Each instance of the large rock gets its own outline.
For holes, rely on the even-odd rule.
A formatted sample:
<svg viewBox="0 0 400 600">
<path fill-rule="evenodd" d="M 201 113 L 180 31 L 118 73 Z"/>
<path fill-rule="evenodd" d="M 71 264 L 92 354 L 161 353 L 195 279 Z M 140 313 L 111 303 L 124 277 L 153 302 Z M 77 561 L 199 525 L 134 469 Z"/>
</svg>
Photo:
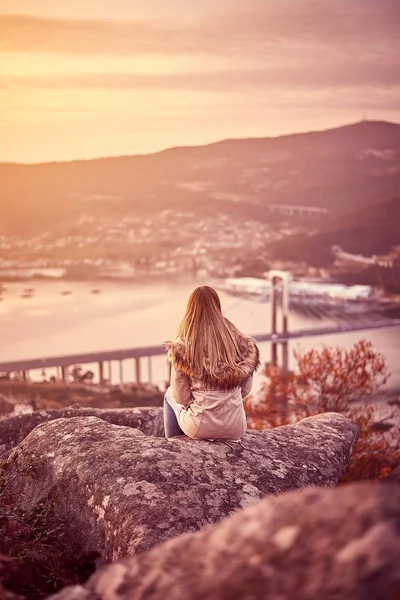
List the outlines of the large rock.
<svg viewBox="0 0 400 600">
<path fill-rule="evenodd" d="M 299 490 L 274 498 L 267 498 L 241 511 L 220 523 L 197 532 L 173 539 L 142 555 L 107 566 L 94 575 L 84 587 L 78 586 L 68 587 L 50 599 L 55 600 L 165 600 L 251 600 L 394 600 L 400 597 L 400 486 L 393 484 L 383 486 L 368 482 L 341 486 L 333 490 L 315 489 Z"/>
<path fill-rule="evenodd" d="M 268 494 L 276 494 L 306 486 L 332 486 L 338 483 L 348 462 L 357 438 L 357 425 L 340 414 L 328 413 L 302 420 L 298 424 L 265 431 L 247 431 L 242 444 L 191 440 L 185 436 L 169 440 L 147 436 L 137 429 L 113 425 L 95 417 L 59 419 L 37 426 L 11 454 L 6 469 L 8 502 L 28 512 L 38 503 L 53 504 L 55 519 L 64 521 L 67 536 L 82 548 L 82 556 L 97 552 L 101 555 L 100 562 L 115 560 L 147 550 L 162 541 L 184 532 L 197 530 Z"/>
<path fill-rule="evenodd" d="M 78 416 L 94 416 L 113 424 L 136 428 L 148 435 L 157 436 L 164 436 L 162 408 L 155 407 L 112 409 L 83 408 L 75 405 L 64 409 L 51 409 L 36 411 L 29 414 L 24 414 L 0 418 L 0 459 L 6 459 L 11 450 L 15 447 L 39 424 L 61 418 L 70 418 Z"/>
</svg>

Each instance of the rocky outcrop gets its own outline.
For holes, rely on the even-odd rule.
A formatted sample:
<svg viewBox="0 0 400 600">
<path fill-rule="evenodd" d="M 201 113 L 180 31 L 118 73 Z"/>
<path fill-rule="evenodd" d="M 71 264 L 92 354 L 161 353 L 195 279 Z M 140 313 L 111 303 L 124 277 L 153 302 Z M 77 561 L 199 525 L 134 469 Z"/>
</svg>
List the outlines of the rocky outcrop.
<svg viewBox="0 0 400 600">
<path fill-rule="evenodd" d="M 393 484 L 383 486 L 368 482 L 341 486 L 333 490 L 315 489 L 298 490 L 275 498 L 266 498 L 216 525 L 208 527 L 199 532 L 178 537 L 134 558 L 106 566 L 93 576 L 86 585 L 67 588 L 51 598 L 51 600 L 189 600 L 233 600 L 238 599 L 267 600 L 366 600 L 386 600 L 400 598 L 400 486 Z"/>
<path fill-rule="evenodd" d="M 113 409 L 107 409 L 85 408 L 75 405 L 64 409 L 49 409 L 36 411 L 30 414 L 25 414 L 0 418 L 0 459 L 5 459 L 13 448 L 19 444 L 35 427 L 43 423 L 57 419 L 65 418 L 94 416 L 112 424 L 136 428 L 147 435 L 156 436 L 163 436 L 164 432 L 163 425 L 162 408 L 156 407 Z"/>
<path fill-rule="evenodd" d="M 8 502 L 27 512 L 40 503 L 51 503 L 54 508 L 54 518 L 65 523 L 65 535 L 79 545 L 83 556 L 98 551 L 101 563 L 142 552 L 167 539 L 185 532 L 194 531 L 270 494 L 279 494 L 286 491 L 307 486 L 332 486 L 338 483 L 351 455 L 357 436 L 357 425 L 340 414 L 328 413 L 302 420 L 298 424 L 265 431 L 247 431 L 241 444 L 192 440 L 183 436 L 170 440 L 148 436 L 134 428 L 114 425 L 96 417 L 74 417 L 54 420 L 37 426 L 10 455 L 6 470 Z"/>
</svg>

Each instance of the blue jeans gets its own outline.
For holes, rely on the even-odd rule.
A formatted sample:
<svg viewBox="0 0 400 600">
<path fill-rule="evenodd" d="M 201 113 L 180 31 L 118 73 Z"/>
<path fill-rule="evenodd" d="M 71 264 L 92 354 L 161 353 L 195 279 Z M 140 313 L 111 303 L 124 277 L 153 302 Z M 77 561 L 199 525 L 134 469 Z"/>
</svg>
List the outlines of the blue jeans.
<svg viewBox="0 0 400 600">
<path fill-rule="evenodd" d="M 163 408 L 164 425 L 165 437 L 168 438 L 183 435 L 185 435 L 179 425 L 179 416 L 181 411 L 183 407 L 171 399 L 169 401 L 167 398 L 167 393 L 164 397 Z"/>
</svg>

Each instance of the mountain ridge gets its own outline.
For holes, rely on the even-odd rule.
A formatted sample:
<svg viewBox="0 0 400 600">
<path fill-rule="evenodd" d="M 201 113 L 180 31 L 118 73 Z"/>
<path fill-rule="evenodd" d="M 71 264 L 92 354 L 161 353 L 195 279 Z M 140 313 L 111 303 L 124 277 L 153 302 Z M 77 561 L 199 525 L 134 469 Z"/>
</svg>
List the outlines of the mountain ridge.
<svg viewBox="0 0 400 600">
<path fill-rule="evenodd" d="M 396 246 L 400 245 L 400 236 L 398 224 L 400 220 L 400 194 L 391 197 L 391 198 L 372 203 L 362 208 L 351 211 L 346 215 L 346 219 L 342 219 L 338 216 L 322 225 L 320 230 L 311 236 L 304 233 L 271 245 L 272 256 L 281 260 L 304 262 L 310 266 L 321 267 L 328 267 L 332 265 L 335 259 L 332 248 L 335 244 L 347 252 L 355 254 L 362 254 L 368 257 L 375 255 L 386 255 Z"/>
<path fill-rule="evenodd" d="M 330 127 L 319 130 L 311 130 L 274 136 L 239 137 L 227 138 L 201 144 L 173 146 L 152 152 L 121 154 L 109 156 L 102 156 L 87 158 L 80 158 L 64 160 L 52 160 L 39 162 L 27 163 L 15 161 L 0 161 L 0 166 L 10 166 L 32 167 L 58 165 L 68 165 L 76 163 L 100 162 L 108 160 L 130 159 L 151 157 L 155 157 L 166 154 L 184 151 L 203 150 L 219 147 L 230 144 L 274 142 L 278 140 L 287 141 L 297 139 L 314 136 L 319 136 L 354 130 L 361 126 L 365 126 L 397 128 L 400 136 L 400 123 L 392 121 L 376 120 L 361 120 L 334 127 Z"/>
<path fill-rule="evenodd" d="M 400 124 L 377 121 L 364 121 L 336 128 L 308 133 L 299 133 L 271 138 L 252 138 L 224 140 L 201 146 L 171 148 L 157 153 L 74 161 L 31 164 L 0 163 L 0 230 L 28 235 L 67 221 L 69 228 L 79 214 L 85 213 L 93 216 L 149 218 L 166 209 L 198 215 L 220 212 L 237 220 L 250 219 L 272 222 L 270 206 L 311 206 L 336 214 L 391 197 L 400 187 Z"/>
</svg>

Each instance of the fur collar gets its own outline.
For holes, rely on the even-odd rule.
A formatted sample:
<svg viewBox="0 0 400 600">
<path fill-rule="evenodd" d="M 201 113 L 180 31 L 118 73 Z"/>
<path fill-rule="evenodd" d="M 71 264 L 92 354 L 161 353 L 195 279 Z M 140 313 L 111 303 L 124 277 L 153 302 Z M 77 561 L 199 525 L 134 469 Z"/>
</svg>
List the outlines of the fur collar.
<svg viewBox="0 0 400 600">
<path fill-rule="evenodd" d="M 201 375 L 194 373 L 187 360 L 185 344 L 180 340 L 166 343 L 167 355 L 168 361 L 179 371 L 190 378 L 200 381 L 207 387 L 227 390 L 234 388 L 242 384 L 247 377 L 253 374 L 256 369 L 260 366 L 259 351 L 254 340 L 250 336 L 241 335 L 238 340 L 241 354 L 243 358 L 236 366 L 234 371 L 227 365 L 221 364 L 216 377 L 212 377 L 204 367 Z"/>
</svg>

